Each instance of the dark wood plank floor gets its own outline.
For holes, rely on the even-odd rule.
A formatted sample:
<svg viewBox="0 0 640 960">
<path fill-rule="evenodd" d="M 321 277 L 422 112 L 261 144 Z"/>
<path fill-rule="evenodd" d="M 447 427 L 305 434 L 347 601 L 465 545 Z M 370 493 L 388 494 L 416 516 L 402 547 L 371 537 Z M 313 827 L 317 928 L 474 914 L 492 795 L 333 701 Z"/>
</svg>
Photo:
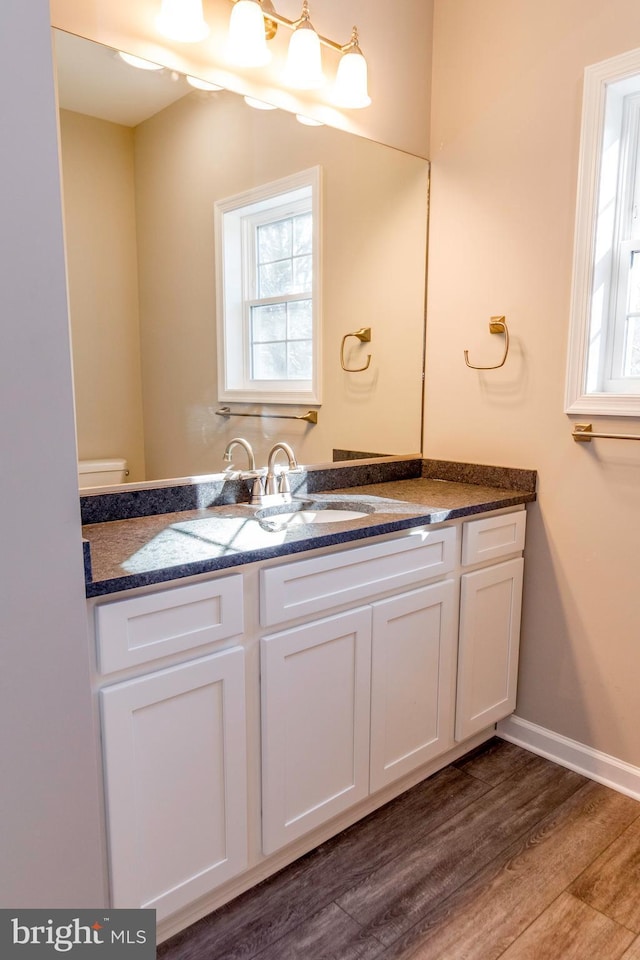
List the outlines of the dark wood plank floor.
<svg viewBox="0 0 640 960">
<path fill-rule="evenodd" d="M 640 960 L 640 803 L 499 739 L 493 739 L 245 894 L 158 947 L 161 960 L 424 960 Z"/>
</svg>

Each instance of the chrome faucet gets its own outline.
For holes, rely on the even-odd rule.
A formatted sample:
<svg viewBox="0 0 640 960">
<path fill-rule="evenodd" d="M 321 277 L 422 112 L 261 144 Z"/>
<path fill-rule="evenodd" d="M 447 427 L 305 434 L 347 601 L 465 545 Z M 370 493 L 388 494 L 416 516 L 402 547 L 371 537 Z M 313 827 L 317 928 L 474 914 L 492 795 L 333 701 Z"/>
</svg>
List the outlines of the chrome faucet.
<svg viewBox="0 0 640 960">
<path fill-rule="evenodd" d="M 283 502 L 290 500 L 290 487 L 286 470 L 281 472 L 277 482 L 275 472 L 275 461 L 280 450 L 285 453 L 288 459 L 288 469 L 293 470 L 297 470 L 298 466 L 294 452 L 290 445 L 285 442 L 276 442 L 269 452 L 267 462 L 267 471 L 265 492 L 268 496 L 278 494 L 283 495 Z"/>
<path fill-rule="evenodd" d="M 256 467 L 254 454 L 250 443 L 243 438 L 233 438 L 228 442 L 223 455 L 223 460 L 231 464 L 232 462 L 232 452 L 235 446 L 240 446 L 246 451 L 250 472 L 255 473 Z"/>
</svg>

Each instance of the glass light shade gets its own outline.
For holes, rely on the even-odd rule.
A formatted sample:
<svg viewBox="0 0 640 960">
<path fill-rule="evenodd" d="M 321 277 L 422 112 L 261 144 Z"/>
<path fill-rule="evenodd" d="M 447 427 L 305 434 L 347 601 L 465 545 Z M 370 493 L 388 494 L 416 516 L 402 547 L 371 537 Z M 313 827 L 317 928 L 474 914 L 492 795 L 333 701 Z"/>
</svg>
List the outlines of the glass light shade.
<svg viewBox="0 0 640 960">
<path fill-rule="evenodd" d="M 261 6 L 256 0 L 237 0 L 231 13 L 227 46 L 228 55 L 235 64 L 246 67 L 263 66 L 271 60 L 271 53 L 267 47 L 265 31 L 265 24 Z"/>
<path fill-rule="evenodd" d="M 193 76 L 187 75 L 186 80 L 193 88 L 204 91 L 219 91 L 225 88 L 221 86 L 201 79 Z"/>
<path fill-rule="evenodd" d="M 371 99 L 368 94 L 367 85 L 367 62 L 357 46 L 343 53 L 339 63 L 332 98 L 336 105 L 347 108 L 362 108 L 370 105 Z"/>
<path fill-rule="evenodd" d="M 162 65 L 118 50 L 118 54 L 121 59 L 130 66 L 140 69 L 151 71 L 164 69 Z"/>
<path fill-rule="evenodd" d="M 321 126 L 325 124 L 321 121 L 315 120 L 315 119 L 304 116 L 305 115 L 296 114 L 296 120 L 304 125 L 311 126 Z"/>
<path fill-rule="evenodd" d="M 304 20 L 294 31 L 289 43 L 286 63 L 283 78 L 288 85 L 298 89 L 315 89 L 323 85 L 325 80 L 322 68 L 321 48 L 320 41 L 316 32 L 309 21 Z"/>
<path fill-rule="evenodd" d="M 203 17 L 202 0 L 163 0 L 160 12 L 156 19 L 156 26 L 159 32 L 171 39 L 181 42 L 196 42 L 205 39 L 209 33 L 209 28 Z"/>
</svg>

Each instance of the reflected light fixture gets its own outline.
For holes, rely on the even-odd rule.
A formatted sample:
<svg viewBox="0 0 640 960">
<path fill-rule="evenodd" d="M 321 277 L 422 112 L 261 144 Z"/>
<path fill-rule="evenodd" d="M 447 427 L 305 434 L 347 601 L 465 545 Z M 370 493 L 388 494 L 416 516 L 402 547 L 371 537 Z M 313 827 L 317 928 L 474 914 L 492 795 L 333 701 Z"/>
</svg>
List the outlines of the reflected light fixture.
<svg viewBox="0 0 640 960">
<path fill-rule="evenodd" d="M 316 89 L 322 86 L 325 80 L 322 68 L 322 61 L 320 41 L 319 37 L 310 21 L 308 0 L 304 0 L 301 16 L 295 27 L 288 46 L 287 58 L 283 76 L 283 81 L 292 87 L 305 90 Z"/>
<path fill-rule="evenodd" d="M 164 69 L 163 65 L 120 51 L 118 51 L 118 56 L 127 64 L 138 69 L 152 71 Z"/>
<path fill-rule="evenodd" d="M 239 66 L 252 67 L 267 65 L 271 58 L 271 53 L 268 48 L 263 13 L 259 0 L 236 0 L 231 14 L 227 44 L 228 57 Z"/>
<path fill-rule="evenodd" d="M 159 32 L 171 39 L 181 42 L 197 42 L 205 39 L 209 33 L 209 28 L 203 17 L 202 0 L 162 0 L 161 10 L 156 19 L 156 26 Z"/>
<path fill-rule="evenodd" d="M 307 126 L 321 126 L 325 124 L 323 122 L 300 114 L 296 114 L 296 120 L 300 123 Z"/>
<path fill-rule="evenodd" d="M 278 109 L 275 105 L 274 105 L 249 96 L 244 96 L 244 100 L 248 106 L 252 107 L 252 108 L 265 111 Z"/>
<path fill-rule="evenodd" d="M 345 44 L 338 43 L 317 33 L 310 21 L 308 0 L 303 0 L 301 16 L 296 20 L 290 20 L 277 13 L 271 0 L 229 0 L 233 5 L 229 27 L 228 50 L 230 59 L 239 66 L 264 66 L 271 58 L 266 42 L 274 36 L 279 24 L 292 30 L 283 77 L 284 84 L 297 89 L 316 89 L 324 83 L 321 46 L 326 46 L 341 54 L 331 98 L 336 105 L 347 108 L 363 108 L 371 103 L 367 88 L 368 78 L 367 64 L 360 48 L 357 27 L 353 28 L 350 40 Z"/>
<path fill-rule="evenodd" d="M 223 90 L 225 88 L 221 86 L 187 74 L 186 78 L 187 82 L 194 88 L 203 91 L 211 92 Z"/>
</svg>

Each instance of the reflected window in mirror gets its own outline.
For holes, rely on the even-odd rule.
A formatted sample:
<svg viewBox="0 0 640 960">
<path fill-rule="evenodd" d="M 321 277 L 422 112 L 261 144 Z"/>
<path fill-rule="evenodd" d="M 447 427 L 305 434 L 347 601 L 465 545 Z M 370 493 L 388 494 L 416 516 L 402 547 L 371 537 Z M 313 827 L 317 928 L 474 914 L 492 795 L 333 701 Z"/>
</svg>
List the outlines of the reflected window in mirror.
<svg viewBox="0 0 640 960">
<path fill-rule="evenodd" d="M 587 68 L 585 80 L 576 226 L 571 326 L 565 412 L 640 416 L 640 49 Z"/>
<path fill-rule="evenodd" d="M 218 324 L 219 400 L 257 400 L 283 403 L 320 402 L 320 379 L 319 332 L 321 323 L 319 293 L 321 287 L 320 264 L 320 168 L 316 167 L 216 202 L 215 208 L 217 288 L 219 292 L 218 315 L 224 321 Z"/>
</svg>

